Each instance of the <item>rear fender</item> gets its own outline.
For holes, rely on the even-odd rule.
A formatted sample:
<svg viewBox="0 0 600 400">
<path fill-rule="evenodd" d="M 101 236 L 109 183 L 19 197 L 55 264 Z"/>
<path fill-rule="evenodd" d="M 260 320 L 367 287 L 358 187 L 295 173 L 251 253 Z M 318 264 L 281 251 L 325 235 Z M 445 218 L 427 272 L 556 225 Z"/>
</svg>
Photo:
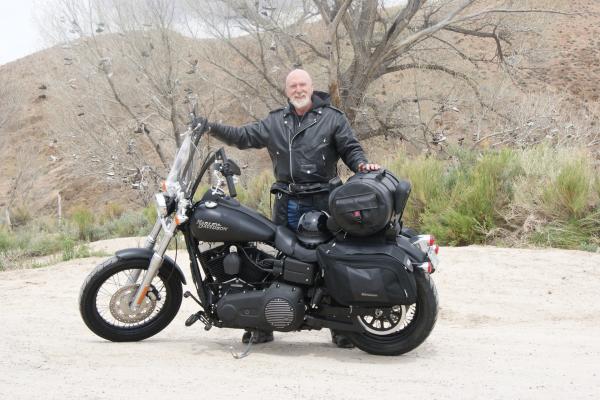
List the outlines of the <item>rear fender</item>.
<svg viewBox="0 0 600 400">
<path fill-rule="evenodd" d="M 127 249 L 123 249 L 116 252 L 115 255 L 118 258 L 124 260 L 141 259 L 148 260 L 148 264 L 149 263 L 155 251 L 149 249 L 141 248 L 129 248 Z M 176 263 L 169 257 L 165 255 L 163 258 L 163 261 L 160 270 L 165 272 L 167 276 L 172 273 L 185 285 L 186 281 L 185 277 L 182 271 Z"/>
</svg>

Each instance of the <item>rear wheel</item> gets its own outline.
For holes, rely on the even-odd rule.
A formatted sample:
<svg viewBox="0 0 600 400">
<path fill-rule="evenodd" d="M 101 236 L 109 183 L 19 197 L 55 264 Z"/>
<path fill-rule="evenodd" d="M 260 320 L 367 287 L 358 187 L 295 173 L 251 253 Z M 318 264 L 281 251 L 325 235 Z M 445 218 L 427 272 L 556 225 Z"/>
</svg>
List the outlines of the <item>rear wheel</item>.
<svg viewBox="0 0 600 400">
<path fill-rule="evenodd" d="M 97 335 L 108 340 L 118 342 L 143 340 L 156 334 L 166 327 L 176 315 L 182 302 L 182 287 L 178 277 L 171 273 L 161 270 L 151 283 L 150 288 L 139 308 L 133 312 L 129 306 L 130 300 L 137 290 L 149 265 L 149 259 L 141 259 L 124 260 L 114 257 L 99 265 L 89 274 L 81 289 L 79 301 L 81 315 L 86 325 Z M 132 279 L 138 274 L 137 280 Z"/>
<path fill-rule="evenodd" d="M 387 308 L 375 308 L 357 317 L 359 323 L 363 328 L 365 332 L 345 332 L 345 334 L 354 345 L 362 350 L 371 354 L 382 355 L 399 355 L 410 351 L 417 347 L 428 337 L 436 322 L 438 309 L 438 300 L 436 288 L 429 274 L 416 270 L 415 275 L 417 286 L 417 302 L 410 305 L 399 305 Z"/>
</svg>

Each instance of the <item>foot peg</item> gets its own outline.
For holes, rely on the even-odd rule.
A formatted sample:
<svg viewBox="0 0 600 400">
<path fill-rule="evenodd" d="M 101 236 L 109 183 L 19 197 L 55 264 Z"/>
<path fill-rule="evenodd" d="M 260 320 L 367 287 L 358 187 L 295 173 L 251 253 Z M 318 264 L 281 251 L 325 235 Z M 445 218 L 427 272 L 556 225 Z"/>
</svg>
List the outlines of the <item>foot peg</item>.
<svg viewBox="0 0 600 400">
<path fill-rule="evenodd" d="M 185 322 L 185 326 L 188 327 L 192 325 L 199 320 L 199 318 L 197 314 L 193 314 L 189 316 Z"/>
<path fill-rule="evenodd" d="M 192 325 L 199 320 L 205 325 L 204 328 L 207 331 L 211 329 L 212 328 L 212 324 L 206 317 L 204 312 L 203 311 L 199 311 L 199 312 L 193 314 L 189 316 L 185 322 L 185 326 L 188 327 Z"/>
</svg>

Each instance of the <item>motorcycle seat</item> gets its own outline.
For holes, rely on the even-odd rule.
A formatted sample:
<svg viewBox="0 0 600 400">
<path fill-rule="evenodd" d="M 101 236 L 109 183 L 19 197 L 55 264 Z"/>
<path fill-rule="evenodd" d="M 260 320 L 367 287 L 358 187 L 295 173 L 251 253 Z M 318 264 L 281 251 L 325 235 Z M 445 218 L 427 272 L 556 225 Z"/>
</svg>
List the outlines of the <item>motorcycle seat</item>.
<svg viewBox="0 0 600 400">
<path fill-rule="evenodd" d="M 317 262 L 316 249 L 308 249 L 302 246 L 298 240 L 295 233 L 285 226 L 277 226 L 275 234 L 275 246 L 286 255 L 294 258 L 300 261 L 311 263 Z"/>
</svg>

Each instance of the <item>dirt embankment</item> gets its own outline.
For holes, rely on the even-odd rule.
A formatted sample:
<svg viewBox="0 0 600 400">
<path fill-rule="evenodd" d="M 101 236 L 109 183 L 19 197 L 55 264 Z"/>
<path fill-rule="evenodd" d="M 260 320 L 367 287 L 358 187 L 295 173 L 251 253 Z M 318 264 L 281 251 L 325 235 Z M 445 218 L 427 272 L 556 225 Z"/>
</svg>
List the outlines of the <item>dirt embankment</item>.
<svg viewBox="0 0 600 400">
<path fill-rule="evenodd" d="M 76 260 L 44 268 L 0 273 L 0 397 L 7 399 L 108 399 L 151 397 L 177 399 L 220 398 L 281 399 L 297 398 L 316 399 L 418 398 L 439 399 L 596 399 L 600 390 L 600 304 L 597 293 L 600 286 L 600 255 L 574 251 L 505 249 L 485 247 L 442 248 L 442 265 L 434 277 L 439 293 L 441 309 L 437 326 L 424 344 L 409 354 L 395 358 L 376 357 L 357 350 L 338 349 L 330 342 L 328 331 L 277 333 L 273 343 L 255 347 L 250 356 L 242 360 L 234 360 L 228 351 L 231 344 L 241 351 L 240 331 L 215 328 L 206 333 L 199 323 L 188 329 L 184 325 L 185 318 L 197 309 L 191 301 L 185 301 L 179 314 L 169 327 L 155 337 L 139 343 L 110 343 L 96 337 L 85 327 L 79 316 L 77 301 L 79 288 L 85 277 L 100 259 Z M 113 241 L 100 245 L 107 250 L 127 246 L 126 241 Z M 188 276 L 186 254 L 180 252 L 178 261 Z"/>
</svg>

